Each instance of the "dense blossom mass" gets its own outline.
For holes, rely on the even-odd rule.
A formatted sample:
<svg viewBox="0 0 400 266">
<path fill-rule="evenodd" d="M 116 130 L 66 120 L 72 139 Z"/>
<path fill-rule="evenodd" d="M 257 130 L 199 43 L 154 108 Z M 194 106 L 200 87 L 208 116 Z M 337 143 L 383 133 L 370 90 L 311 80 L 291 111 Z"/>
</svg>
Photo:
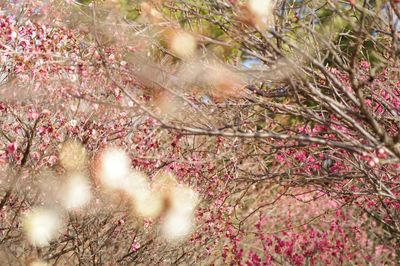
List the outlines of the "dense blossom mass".
<svg viewBox="0 0 400 266">
<path fill-rule="evenodd" d="M 399 180 L 400 158 L 400 83 L 398 65 L 400 50 L 398 24 L 400 9 L 398 2 L 322 1 L 207 1 L 157 1 L 3 1 L 0 8 L 0 259 L 11 265 L 129 265 L 133 264 L 270 265 L 396 265 L 399 260 L 400 228 Z"/>
</svg>

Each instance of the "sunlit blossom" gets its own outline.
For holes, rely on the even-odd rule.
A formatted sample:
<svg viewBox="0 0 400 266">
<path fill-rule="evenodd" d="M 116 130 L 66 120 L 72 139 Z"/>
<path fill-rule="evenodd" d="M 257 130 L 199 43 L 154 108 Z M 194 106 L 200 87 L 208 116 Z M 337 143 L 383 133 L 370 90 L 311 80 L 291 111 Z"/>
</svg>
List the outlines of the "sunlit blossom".
<svg viewBox="0 0 400 266">
<path fill-rule="evenodd" d="M 129 175 L 130 169 L 130 161 L 128 156 L 123 150 L 115 148 L 106 149 L 102 155 L 101 161 L 100 178 L 101 181 L 104 186 L 115 189 L 123 188 L 126 183 L 127 176 Z"/>
<path fill-rule="evenodd" d="M 190 213 L 194 212 L 195 208 L 199 201 L 199 198 L 197 193 L 193 190 L 188 187 L 187 187 L 181 186 L 183 187 L 176 187 L 171 191 L 170 195 L 170 199 L 171 207 L 174 211 L 178 211 L 184 213 Z"/>
<path fill-rule="evenodd" d="M 164 238 L 169 241 L 179 241 L 185 238 L 193 231 L 194 227 L 193 219 L 192 215 L 179 212 L 169 212 L 164 218 L 161 229 Z"/>
<path fill-rule="evenodd" d="M 161 193 L 158 193 L 151 189 L 151 186 L 147 176 L 146 176 L 140 172 L 132 170 L 124 182 L 123 190 L 130 198 L 134 206 L 136 216 L 147 218 L 155 218 L 162 212 L 164 205 L 163 197 Z"/>
<path fill-rule="evenodd" d="M 151 191 L 150 190 L 150 184 L 148 179 L 145 175 L 138 171 L 132 170 L 123 181 L 122 190 L 129 196 L 134 200 L 141 200 L 147 198 Z"/>
<path fill-rule="evenodd" d="M 186 32 L 182 31 L 179 31 L 172 34 L 172 37 L 170 41 L 170 49 L 181 58 L 188 58 L 194 55 L 197 45 L 196 39 L 190 34 Z"/>
<path fill-rule="evenodd" d="M 178 183 L 175 176 L 173 174 L 166 172 L 161 172 L 154 176 L 153 180 L 151 185 L 154 190 L 165 195 L 165 194 L 169 194 L 177 185 Z"/>
<path fill-rule="evenodd" d="M 268 16 L 270 13 L 272 8 L 273 2 L 272 0 L 249 0 L 248 2 L 248 6 L 251 12 L 256 15 L 261 17 L 266 16 Z"/>
<path fill-rule="evenodd" d="M 45 266 L 49 265 L 48 263 L 42 260 L 36 259 L 34 259 L 29 261 L 25 264 L 28 266 Z"/>
<path fill-rule="evenodd" d="M 73 175 L 67 179 L 64 185 L 62 192 L 62 202 L 65 208 L 69 209 L 73 209 L 81 207 L 88 203 L 92 197 L 90 184 L 86 177 L 79 175 Z"/>
<path fill-rule="evenodd" d="M 255 24 L 259 27 L 264 28 L 269 23 L 273 20 L 272 19 L 273 0 L 249 0 L 247 4 L 249 10 L 254 17 L 253 19 Z"/>
<path fill-rule="evenodd" d="M 145 218 L 155 218 L 159 216 L 163 210 L 164 208 L 164 204 L 163 197 L 159 194 L 150 191 L 147 195 L 141 198 L 134 201 L 135 211 L 138 216 Z"/>
<path fill-rule="evenodd" d="M 203 78 L 203 82 L 209 85 L 212 89 L 212 94 L 219 97 L 242 97 L 242 89 L 245 84 L 243 76 L 224 66 L 216 63 L 213 64 L 209 64 L 205 69 L 205 72 Z"/>
<path fill-rule="evenodd" d="M 37 207 L 27 212 L 23 218 L 23 226 L 28 239 L 32 245 L 41 247 L 49 245 L 52 240 L 56 237 L 61 227 L 61 219 L 58 213 L 54 210 L 47 208 L 41 207 Z"/>
<path fill-rule="evenodd" d="M 80 170 L 86 167 L 87 161 L 87 153 L 85 148 L 83 145 L 76 141 L 68 141 L 62 145 L 59 156 L 60 162 L 63 167 L 68 170 Z"/>
</svg>

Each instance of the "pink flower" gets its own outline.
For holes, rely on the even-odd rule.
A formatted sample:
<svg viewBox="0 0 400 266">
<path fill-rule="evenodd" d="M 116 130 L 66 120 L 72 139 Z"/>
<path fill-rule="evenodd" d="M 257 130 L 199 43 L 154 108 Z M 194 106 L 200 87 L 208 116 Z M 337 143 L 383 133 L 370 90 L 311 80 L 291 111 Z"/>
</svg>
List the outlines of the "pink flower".
<svg viewBox="0 0 400 266">
<path fill-rule="evenodd" d="M 32 158 L 35 160 L 39 160 L 40 158 L 40 153 L 38 152 L 33 152 L 32 154 Z"/>
<path fill-rule="evenodd" d="M 48 116 L 51 114 L 51 111 L 47 109 L 44 109 L 42 112 L 43 115 Z"/>
<path fill-rule="evenodd" d="M 280 153 L 279 153 L 275 155 L 275 159 L 280 163 L 286 162 L 285 161 L 285 157 Z"/>
<path fill-rule="evenodd" d="M 15 40 L 17 37 L 17 32 L 13 31 L 12 31 L 11 35 L 10 35 L 12 40 Z"/>
<path fill-rule="evenodd" d="M 298 254 L 294 254 L 296 255 L 293 255 L 292 260 L 294 265 L 303 265 L 304 263 L 304 256 Z"/>
<path fill-rule="evenodd" d="M 35 120 L 39 118 L 39 113 L 36 112 L 32 110 L 29 110 L 28 113 L 28 119 L 32 121 L 33 120 Z"/>
<path fill-rule="evenodd" d="M 134 241 L 131 246 L 130 250 L 131 252 L 135 252 L 140 248 L 140 244 L 135 241 Z"/>
<path fill-rule="evenodd" d="M 368 160 L 368 164 L 370 167 L 374 167 L 376 164 L 374 160 L 370 160 L 369 162 Z"/>
<path fill-rule="evenodd" d="M 368 61 L 361 61 L 360 64 L 362 68 L 367 69 L 371 66 L 370 65 Z"/>
<path fill-rule="evenodd" d="M 57 161 L 57 157 L 53 155 L 48 158 L 48 163 L 51 165 L 55 165 Z"/>
<path fill-rule="evenodd" d="M 249 262 L 251 262 L 250 266 L 251 265 L 259 265 L 261 264 L 261 260 L 259 256 L 253 252 L 251 251 L 250 250 L 249 257 Z"/>
<path fill-rule="evenodd" d="M 305 151 L 301 151 L 297 153 L 297 154 L 293 157 L 300 162 L 304 162 L 306 160 L 307 156 L 306 152 Z"/>
<path fill-rule="evenodd" d="M 4 104 L 0 102 L 0 110 L 1 112 L 6 111 L 6 107 L 5 104 Z"/>
<path fill-rule="evenodd" d="M 7 153 L 10 154 L 14 154 L 18 148 L 18 144 L 17 142 L 13 142 L 9 144 L 8 143 L 7 149 Z"/>
</svg>

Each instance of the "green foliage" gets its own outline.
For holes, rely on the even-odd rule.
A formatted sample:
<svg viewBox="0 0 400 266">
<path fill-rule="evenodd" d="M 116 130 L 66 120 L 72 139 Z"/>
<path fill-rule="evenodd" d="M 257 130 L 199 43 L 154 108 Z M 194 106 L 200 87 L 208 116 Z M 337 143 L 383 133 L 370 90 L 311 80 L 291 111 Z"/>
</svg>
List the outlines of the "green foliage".
<svg viewBox="0 0 400 266">
<path fill-rule="evenodd" d="M 124 14 L 126 19 L 131 20 L 135 20 L 139 17 L 140 13 L 137 1 L 127 0 L 120 0 L 121 9 Z"/>
</svg>

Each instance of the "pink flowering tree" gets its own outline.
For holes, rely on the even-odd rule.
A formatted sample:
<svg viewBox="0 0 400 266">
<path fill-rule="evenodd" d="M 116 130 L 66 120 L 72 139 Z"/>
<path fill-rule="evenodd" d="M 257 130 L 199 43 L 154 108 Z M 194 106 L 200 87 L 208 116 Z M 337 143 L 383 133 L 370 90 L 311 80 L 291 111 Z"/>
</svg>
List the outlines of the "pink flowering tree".
<svg viewBox="0 0 400 266">
<path fill-rule="evenodd" d="M 0 213 L 0 252 L 2 260 L 14 265 L 21 263 L 104 265 L 155 264 L 328 265 L 353 264 L 396 265 L 400 240 L 399 201 L 399 149 L 400 85 L 398 70 L 400 11 L 397 1 L 268 1 L 206 1 L 108 1 L 9 1 L 0 4 Z"/>
</svg>

